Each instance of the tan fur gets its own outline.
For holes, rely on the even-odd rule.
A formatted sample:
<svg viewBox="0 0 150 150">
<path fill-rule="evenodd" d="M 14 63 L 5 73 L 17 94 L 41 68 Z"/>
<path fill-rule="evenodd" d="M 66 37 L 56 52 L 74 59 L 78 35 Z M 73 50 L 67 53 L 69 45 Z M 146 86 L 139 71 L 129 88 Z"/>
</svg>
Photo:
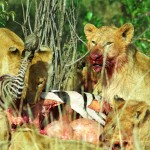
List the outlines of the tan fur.
<svg viewBox="0 0 150 150">
<path fill-rule="evenodd" d="M 16 35 L 16 34 L 8 29 L 4 28 L 0 28 L 0 54 L 1 58 L 0 63 L 0 75 L 7 74 L 13 75 L 17 75 L 20 66 L 21 54 L 24 48 L 24 43 L 21 39 L 21 38 Z M 49 63 L 52 59 L 52 54 L 49 48 L 45 50 L 36 52 L 29 70 L 26 76 L 26 88 L 24 92 L 24 96 L 23 97 L 30 103 L 35 103 L 35 101 L 39 98 L 37 98 L 39 95 L 45 84 L 46 80 L 48 76 L 48 67 Z M 10 51 L 9 48 L 12 47 L 17 48 L 17 50 L 15 51 Z M 27 94 L 26 92 L 27 90 Z"/>
<path fill-rule="evenodd" d="M 50 137 L 44 135 L 40 135 L 36 130 L 38 129 L 26 128 L 22 128 L 12 133 L 12 137 L 10 145 L 9 150 L 22 150 L 26 149 L 35 150 L 52 150 L 54 149 L 59 150 L 63 149 L 70 150 L 79 150 L 84 149 L 93 150 L 98 149 L 96 150 L 101 150 L 103 149 L 95 145 L 89 143 L 72 140 L 66 140 L 50 138 Z"/>
<path fill-rule="evenodd" d="M 24 44 L 22 40 L 14 33 L 8 29 L 4 28 L 0 28 L 0 54 L 1 58 L 0 63 L 0 75 L 7 74 L 15 75 L 19 72 L 18 71 L 20 64 L 21 54 L 23 50 Z M 19 50 L 17 50 L 13 52 L 9 51 L 10 46 L 11 47 L 14 47 L 18 49 Z"/>
<path fill-rule="evenodd" d="M 132 150 L 137 149 L 138 146 L 140 148 L 138 149 L 146 150 L 150 149 L 150 106 L 145 103 L 146 102 L 141 101 L 137 101 L 131 100 L 125 102 L 119 102 L 115 99 L 115 106 L 113 112 L 109 114 L 109 115 L 106 121 L 106 126 L 104 127 L 104 131 L 102 137 L 103 137 L 103 141 L 107 146 L 116 148 L 121 149 L 119 148 L 122 144 L 124 146 L 126 150 Z M 121 141 L 122 139 L 122 143 L 121 145 Z"/>
<path fill-rule="evenodd" d="M 150 104 L 150 58 L 143 54 L 139 51 L 131 44 L 131 40 L 133 35 L 134 30 L 133 25 L 128 23 L 119 28 L 112 26 L 102 26 L 101 28 L 97 28 L 93 25 L 89 24 L 86 25 L 84 30 L 88 41 L 87 44 L 88 49 L 90 52 L 89 58 L 92 65 L 91 65 L 94 69 L 94 66 L 92 66 L 94 63 L 103 65 L 102 70 L 96 67 L 95 72 L 97 73 L 101 73 L 101 77 L 99 77 L 99 80 L 95 86 L 94 93 L 98 94 L 102 91 L 105 99 L 111 101 L 115 94 L 122 98 L 128 100 L 128 99 L 143 100 Z M 104 57 L 102 61 L 95 59 L 96 55 Z M 105 65 L 103 62 L 104 58 L 106 58 Z"/>
<path fill-rule="evenodd" d="M 0 127 L 2 130 L 0 132 L 0 141 L 2 141 L 2 145 L 5 144 L 3 145 L 7 144 L 4 142 L 8 142 L 8 141 L 10 138 L 10 130 L 11 132 L 10 127 L 8 120 L 8 118 L 4 110 L 3 111 L 1 107 L 0 109 Z"/>
</svg>

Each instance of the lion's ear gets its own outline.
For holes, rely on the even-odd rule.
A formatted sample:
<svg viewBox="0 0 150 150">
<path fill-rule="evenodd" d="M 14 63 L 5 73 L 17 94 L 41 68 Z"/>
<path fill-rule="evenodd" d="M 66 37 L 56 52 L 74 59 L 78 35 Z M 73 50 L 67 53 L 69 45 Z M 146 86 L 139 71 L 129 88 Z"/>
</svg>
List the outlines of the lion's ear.
<svg viewBox="0 0 150 150">
<path fill-rule="evenodd" d="M 87 40 L 91 37 L 91 35 L 98 29 L 92 24 L 86 24 L 84 28 L 84 32 L 86 36 Z"/>
<path fill-rule="evenodd" d="M 119 28 L 119 33 L 121 33 L 121 35 L 127 42 L 131 42 L 131 40 L 133 36 L 134 32 L 134 28 L 132 24 L 131 23 L 127 23 L 125 24 Z"/>
</svg>

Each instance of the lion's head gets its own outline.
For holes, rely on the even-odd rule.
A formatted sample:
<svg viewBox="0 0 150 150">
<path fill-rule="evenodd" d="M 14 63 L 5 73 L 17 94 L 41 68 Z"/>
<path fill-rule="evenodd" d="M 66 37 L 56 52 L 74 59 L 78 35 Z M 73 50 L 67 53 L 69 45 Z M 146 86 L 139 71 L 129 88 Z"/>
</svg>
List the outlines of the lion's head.
<svg viewBox="0 0 150 150">
<path fill-rule="evenodd" d="M 127 60 L 127 48 L 130 43 L 133 36 L 134 29 L 132 24 L 128 23 L 126 24 L 125 24 L 119 28 L 112 26 L 103 26 L 100 28 L 96 28 L 94 25 L 90 24 L 86 24 L 84 28 L 84 30 L 86 37 L 88 41 L 87 44 L 88 49 L 90 52 L 89 60 L 92 66 L 93 70 L 97 71 L 95 72 L 99 72 L 101 71 L 103 66 L 107 69 L 108 76 L 109 75 L 113 74 L 114 68 L 120 68 Z M 105 62 L 105 63 L 102 62 L 106 61 Z"/>
</svg>

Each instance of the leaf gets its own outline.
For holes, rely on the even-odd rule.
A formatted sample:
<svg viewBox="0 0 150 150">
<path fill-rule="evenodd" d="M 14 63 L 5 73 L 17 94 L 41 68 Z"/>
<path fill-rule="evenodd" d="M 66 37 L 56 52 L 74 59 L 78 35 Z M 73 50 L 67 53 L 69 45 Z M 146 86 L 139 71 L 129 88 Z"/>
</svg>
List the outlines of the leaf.
<svg viewBox="0 0 150 150">
<path fill-rule="evenodd" d="M 141 43 L 142 48 L 145 49 L 146 49 L 146 44 L 145 43 Z"/>
<path fill-rule="evenodd" d="M 124 20 L 123 16 L 121 16 L 119 21 L 121 26 L 122 25 L 124 24 Z"/>
<path fill-rule="evenodd" d="M 9 14 L 12 18 L 13 22 L 15 19 L 15 17 L 16 15 L 14 11 L 10 11 Z"/>
<path fill-rule="evenodd" d="M 86 18 L 89 22 L 92 18 L 93 16 L 93 13 L 92 12 L 88 12 L 86 16 Z"/>
<path fill-rule="evenodd" d="M 4 27 L 6 23 L 5 20 L 0 17 L 0 27 Z"/>
<path fill-rule="evenodd" d="M 3 2 L 1 5 L 2 9 L 3 12 L 5 9 Z"/>
</svg>

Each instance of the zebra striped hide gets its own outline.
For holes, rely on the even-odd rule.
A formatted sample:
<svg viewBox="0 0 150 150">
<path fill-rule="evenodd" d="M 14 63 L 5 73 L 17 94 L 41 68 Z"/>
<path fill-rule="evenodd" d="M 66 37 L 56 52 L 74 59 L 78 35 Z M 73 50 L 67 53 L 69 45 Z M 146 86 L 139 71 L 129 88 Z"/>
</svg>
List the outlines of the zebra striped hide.
<svg viewBox="0 0 150 150">
<path fill-rule="evenodd" d="M 73 91 L 62 91 L 54 90 L 50 92 L 42 92 L 41 96 L 39 96 L 43 99 L 50 100 L 54 100 L 58 102 L 59 103 L 66 103 L 70 105 L 73 110 L 80 114 L 83 118 L 87 118 L 96 120 L 98 122 L 102 125 L 104 126 L 105 124 L 106 116 L 105 114 L 101 112 L 97 112 L 92 109 L 88 107 L 92 102 L 93 100 L 97 100 L 99 103 L 101 100 L 101 96 L 96 95 L 88 93 L 83 93 L 83 95 L 77 92 Z"/>
</svg>

